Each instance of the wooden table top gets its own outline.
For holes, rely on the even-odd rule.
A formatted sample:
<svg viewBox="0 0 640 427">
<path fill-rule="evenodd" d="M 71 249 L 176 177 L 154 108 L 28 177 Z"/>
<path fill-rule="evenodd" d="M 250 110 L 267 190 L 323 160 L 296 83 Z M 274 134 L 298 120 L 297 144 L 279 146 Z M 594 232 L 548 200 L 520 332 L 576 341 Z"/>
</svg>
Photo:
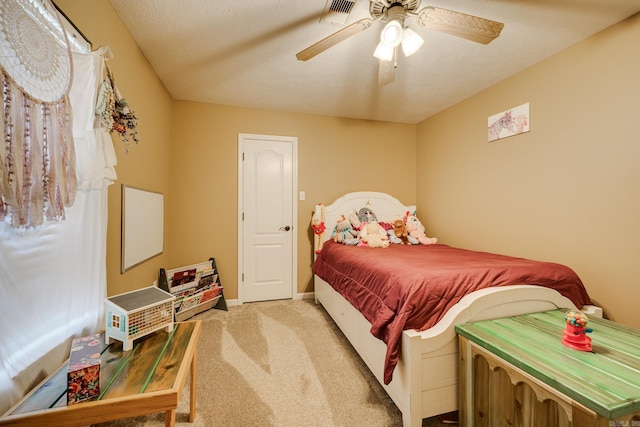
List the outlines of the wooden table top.
<svg viewBox="0 0 640 427">
<path fill-rule="evenodd" d="M 66 406 L 68 360 L 53 374 L 36 387 L 12 408 L 0 418 L 0 425 L 23 425 L 38 426 L 87 425 L 147 413 L 166 411 L 176 407 L 189 370 L 191 362 L 194 358 L 201 327 L 200 320 L 176 323 L 171 333 L 161 330 L 137 340 L 131 350 L 126 352 L 122 351 L 122 342 L 116 341 L 108 346 L 104 344 L 101 354 L 100 383 L 100 396 L 96 399 Z M 104 333 L 100 339 L 104 342 Z"/>
<path fill-rule="evenodd" d="M 602 319 L 590 318 L 587 326 L 594 330 L 589 335 L 592 340 L 592 353 L 572 349 L 562 344 L 562 332 L 566 325 L 564 309 L 544 312 L 470 323 L 456 326 L 458 334 L 468 339 L 590 409 L 603 416 L 612 419 L 640 411 L 640 330 Z"/>
</svg>

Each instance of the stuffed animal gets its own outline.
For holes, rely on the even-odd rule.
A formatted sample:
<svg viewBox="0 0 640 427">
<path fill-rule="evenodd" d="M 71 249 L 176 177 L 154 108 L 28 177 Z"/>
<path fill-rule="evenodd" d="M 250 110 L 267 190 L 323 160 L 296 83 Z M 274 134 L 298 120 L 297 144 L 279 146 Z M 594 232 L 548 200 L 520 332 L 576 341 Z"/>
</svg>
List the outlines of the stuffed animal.
<svg viewBox="0 0 640 427">
<path fill-rule="evenodd" d="M 378 247 L 385 248 L 389 246 L 389 238 L 385 230 L 375 221 L 373 221 L 368 223 L 364 224 L 360 232 L 360 238 L 362 243 L 366 243 L 370 247 Z"/>
<path fill-rule="evenodd" d="M 343 215 L 341 215 L 333 231 L 332 235 L 334 242 L 341 243 L 347 245 L 356 245 L 359 243 L 358 234 L 352 227 L 350 221 Z"/>
<path fill-rule="evenodd" d="M 366 207 L 365 208 L 361 208 L 358 212 L 358 218 L 361 223 L 369 223 L 373 221 L 377 222 L 378 221 L 376 216 L 374 212 L 370 209 Z"/>
<path fill-rule="evenodd" d="M 348 214 L 348 218 L 350 222 L 352 227 L 354 230 L 359 231 L 362 225 L 355 210 L 353 210 Z"/>
<path fill-rule="evenodd" d="M 393 229 L 392 229 L 387 230 L 387 231 L 389 242 L 392 244 L 402 244 L 402 242 L 395 234 Z"/>
<path fill-rule="evenodd" d="M 399 244 L 409 245 L 413 244 L 409 241 L 409 233 L 407 229 L 406 224 L 403 219 L 397 219 L 392 223 L 394 236 L 398 239 Z"/>
<path fill-rule="evenodd" d="M 425 228 L 420 221 L 415 215 L 411 215 L 407 212 L 405 219 L 406 227 L 408 231 L 410 237 L 415 238 L 421 244 L 428 245 L 437 243 L 437 238 L 430 238 L 426 236 L 425 232 Z"/>
<path fill-rule="evenodd" d="M 314 252 L 319 253 L 323 246 L 323 235 L 326 228 L 324 221 L 324 206 L 320 204 L 316 205 L 316 209 L 312 217 L 311 225 L 314 235 Z"/>
</svg>

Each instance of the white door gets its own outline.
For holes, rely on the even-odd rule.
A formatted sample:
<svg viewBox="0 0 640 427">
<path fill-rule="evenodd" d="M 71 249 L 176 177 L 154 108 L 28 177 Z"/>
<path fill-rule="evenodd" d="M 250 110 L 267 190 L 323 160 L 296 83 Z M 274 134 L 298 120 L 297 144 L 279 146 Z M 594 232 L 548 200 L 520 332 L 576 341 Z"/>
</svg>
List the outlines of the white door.
<svg viewBox="0 0 640 427">
<path fill-rule="evenodd" d="M 239 303 L 292 298 L 296 292 L 295 281 L 296 267 L 296 218 L 297 204 L 296 199 L 295 164 L 297 152 L 297 138 L 261 135 L 239 134 L 239 249 L 239 260 L 238 295 Z"/>
</svg>

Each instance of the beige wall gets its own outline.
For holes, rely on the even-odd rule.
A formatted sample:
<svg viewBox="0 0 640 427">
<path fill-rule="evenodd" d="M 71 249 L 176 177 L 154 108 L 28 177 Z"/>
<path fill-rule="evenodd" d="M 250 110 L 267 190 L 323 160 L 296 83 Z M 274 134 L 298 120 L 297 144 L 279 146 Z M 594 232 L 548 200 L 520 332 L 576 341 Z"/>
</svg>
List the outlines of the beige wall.
<svg viewBox="0 0 640 427">
<path fill-rule="evenodd" d="M 306 192 L 306 200 L 298 203 L 298 292 L 312 292 L 312 238 L 308 226 L 315 202 L 329 203 L 346 191 L 376 190 L 392 193 L 407 204 L 415 203 L 416 177 L 413 159 L 415 152 L 415 126 L 195 103 L 173 101 L 107 0 L 60 0 L 56 3 L 93 43 L 93 48 L 110 45 L 115 58 L 109 62 L 119 88 L 139 117 L 140 143 L 125 154 L 122 142 L 114 136 L 118 159 L 118 182 L 109 189 L 109 213 L 107 271 L 108 291 L 111 295 L 150 285 L 157 277 L 159 267 L 172 268 L 216 257 L 227 299 L 237 299 L 237 149 L 238 132 L 298 137 L 298 189 Z M 120 275 L 120 231 L 121 187 L 122 183 L 165 194 L 165 250 L 162 254 Z M 396 161 L 396 166 L 391 166 L 389 159 Z M 391 141 L 394 152 L 388 152 Z"/>
<path fill-rule="evenodd" d="M 415 152 L 415 125 L 409 125 L 346 119 L 331 117 L 176 101 L 173 110 L 172 192 L 175 196 L 171 214 L 170 242 L 172 249 L 171 268 L 215 257 L 227 299 L 237 299 L 237 251 L 238 133 L 247 133 L 298 137 L 298 190 L 306 192 L 306 201 L 298 201 L 298 292 L 312 292 L 312 236 L 309 230 L 311 215 L 316 203 L 330 203 L 345 192 L 371 190 L 391 193 L 407 204 L 414 203 L 416 177 L 414 164 L 411 160 Z M 390 166 L 393 158 L 408 159 L 398 161 L 398 167 Z"/>
<path fill-rule="evenodd" d="M 633 313 L 640 239 L 639 158 L 640 145 L 634 126 L 640 116 L 640 60 L 636 51 L 640 41 L 640 18 L 636 16 L 525 71 L 456 106 L 415 126 L 184 102 L 173 102 L 107 0 L 58 0 L 58 4 L 94 43 L 94 47 L 110 45 L 115 57 L 110 63 L 118 85 L 140 118 L 141 143 L 125 155 L 122 143 L 116 138 L 119 181 L 109 189 L 108 270 L 109 295 L 148 285 L 155 279 L 159 267 L 170 268 L 216 256 L 228 298 L 237 298 L 237 136 L 239 132 L 299 137 L 299 167 L 298 188 L 305 191 L 308 199 L 298 203 L 298 292 L 311 292 L 311 237 L 307 225 L 315 202 L 330 202 L 344 192 L 368 189 L 390 192 L 406 203 L 416 203 L 430 234 L 439 237 L 444 243 L 566 263 L 579 273 L 595 301 L 604 306 L 609 317 L 639 327 L 640 322 Z M 165 253 L 121 275 L 119 271 L 120 247 L 120 187 L 122 183 L 165 193 Z M 531 105 L 531 133 L 491 143 L 486 142 L 487 116 L 530 101 Z M 183 208 L 198 201 L 194 209 Z"/>
<path fill-rule="evenodd" d="M 329 203 L 347 191 L 373 190 L 391 193 L 407 204 L 416 203 L 429 235 L 436 235 L 443 243 L 565 263 L 575 269 L 585 282 L 593 298 L 612 319 L 640 328 L 636 305 L 640 254 L 640 138 L 636 127 L 640 117 L 640 56 L 640 15 L 626 21 L 571 48 L 416 126 L 173 101 L 107 0 L 55 0 L 58 5 L 92 41 L 94 48 L 110 45 L 115 58 L 109 62 L 119 88 L 139 117 L 140 144 L 125 154 L 122 142 L 115 136 L 118 180 L 109 190 L 109 218 L 107 242 L 107 275 L 109 295 L 150 285 L 161 267 L 171 268 L 216 256 L 228 299 L 237 298 L 237 136 L 239 132 L 298 137 L 298 187 L 308 198 L 298 204 L 298 292 L 311 292 L 312 237 L 308 225 L 315 202 Z M 165 253 L 120 275 L 120 200 L 122 183 L 165 194 Z M 525 102 L 531 102 L 531 133 L 487 144 L 486 117 Z"/>
<path fill-rule="evenodd" d="M 116 169 L 118 181 L 109 188 L 109 214 L 107 238 L 107 272 L 108 294 L 112 295 L 151 285 L 157 276 L 159 268 L 168 264 L 171 247 L 165 238 L 165 249 L 163 254 L 120 275 L 121 183 L 163 193 L 165 197 L 165 237 L 170 219 L 168 207 L 171 202 L 170 183 L 171 103 L 171 98 L 131 36 L 107 0 L 55 0 L 58 5 L 92 42 L 94 49 L 109 45 L 115 57 L 109 62 L 117 86 L 139 119 L 139 145 L 133 145 L 126 155 L 124 151 L 124 145 L 118 136 L 113 136 L 118 162 Z"/>
<path fill-rule="evenodd" d="M 121 275 L 120 270 L 120 231 L 121 183 L 143 188 L 163 192 L 170 204 L 170 176 L 171 110 L 172 100 L 132 38 L 107 0 L 56 0 L 56 3 L 93 43 L 93 47 L 110 46 L 115 57 L 109 63 L 120 91 L 139 118 L 140 145 L 131 147 L 129 154 L 124 154 L 124 145 L 117 135 L 113 138 L 118 160 L 117 171 L 118 181 L 109 188 L 108 226 L 107 235 L 107 279 L 109 296 L 150 285 L 157 276 L 159 268 L 169 263 L 170 246 L 165 238 L 165 253 Z M 19 397 L 58 367 L 62 361 L 68 358 L 69 342 L 59 346 L 13 380 L 12 385 L 15 389 L 0 391 L 0 413 L 4 413 Z M 165 229 L 171 220 L 169 216 Z M 165 216 L 169 207 L 165 206 Z"/>
<path fill-rule="evenodd" d="M 640 43 L 640 14 L 629 19 L 419 124 L 417 128 L 417 205 L 431 234 L 437 236 L 443 243 L 564 263 L 577 271 L 595 302 L 603 306 L 607 315 L 620 322 L 640 328 L 637 305 L 640 270 L 640 135 L 637 125 L 640 120 L 640 57 L 636 52 Z M 531 104 L 531 129 L 529 133 L 491 143 L 487 143 L 487 117 L 526 102 Z"/>
</svg>

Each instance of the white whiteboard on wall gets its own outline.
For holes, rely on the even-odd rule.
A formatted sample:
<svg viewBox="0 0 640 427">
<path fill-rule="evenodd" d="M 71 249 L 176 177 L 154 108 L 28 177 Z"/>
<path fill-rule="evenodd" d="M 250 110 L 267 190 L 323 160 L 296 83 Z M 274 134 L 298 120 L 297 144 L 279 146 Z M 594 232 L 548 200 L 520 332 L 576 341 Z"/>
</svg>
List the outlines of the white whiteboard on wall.
<svg viewBox="0 0 640 427">
<path fill-rule="evenodd" d="M 163 252 L 164 204 L 164 197 L 162 193 L 148 191 L 122 184 L 121 251 L 121 273 L 122 273 Z"/>
</svg>

